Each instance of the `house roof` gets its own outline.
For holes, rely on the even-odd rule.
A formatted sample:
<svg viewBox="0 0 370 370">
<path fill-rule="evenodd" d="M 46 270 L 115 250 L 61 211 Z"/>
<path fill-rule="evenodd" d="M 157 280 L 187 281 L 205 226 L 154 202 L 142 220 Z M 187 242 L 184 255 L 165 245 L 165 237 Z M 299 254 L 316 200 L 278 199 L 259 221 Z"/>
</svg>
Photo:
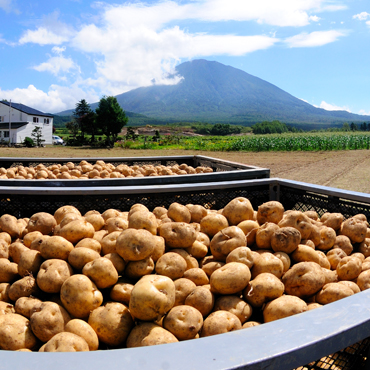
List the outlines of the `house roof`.
<svg viewBox="0 0 370 370">
<path fill-rule="evenodd" d="M 45 113 L 35 109 L 27 106 L 23 104 L 17 103 L 13 103 L 12 101 L 11 106 L 11 107 L 16 109 L 27 114 L 34 115 L 49 117 L 53 117 L 53 115 L 51 114 Z M 0 101 L 0 103 L 10 106 L 10 102 L 6 101 Z"/>
<path fill-rule="evenodd" d="M 11 122 L 11 129 L 16 129 L 24 126 L 28 124 L 30 122 Z M 3 122 L 1 123 L 0 124 L 0 130 L 5 129 L 9 130 L 9 123 L 7 122 Z"/>
</svg>

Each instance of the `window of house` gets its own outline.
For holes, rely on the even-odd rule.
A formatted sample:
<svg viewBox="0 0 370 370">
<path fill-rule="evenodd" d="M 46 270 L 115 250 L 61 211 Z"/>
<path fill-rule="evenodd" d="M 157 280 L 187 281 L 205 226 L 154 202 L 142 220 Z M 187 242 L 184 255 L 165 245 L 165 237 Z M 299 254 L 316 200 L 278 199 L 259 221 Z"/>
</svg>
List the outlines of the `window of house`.
<svg viewBox="0 0 370 370">
<path fill-rule="evenodd" d="M 39 122 L 39 118 L 37 117 L 33 117 L 33 121 L 34 123 L 38 123 Z"/>
<path fill-rule="evenodd" d="M 4 122 L 5 120 L 5 116 L 0 116 L 0 122 Z"/>
<path fill-rule="evenodd" d="M 4 131 L 4 138 L 8 138 L 9 136 L 9 131 Z"/>
<path fill-rule="evenodd" d="M 45 119 L 44 117 L 44 124 L 49 124 L 49 119 Z"/>
</svg>

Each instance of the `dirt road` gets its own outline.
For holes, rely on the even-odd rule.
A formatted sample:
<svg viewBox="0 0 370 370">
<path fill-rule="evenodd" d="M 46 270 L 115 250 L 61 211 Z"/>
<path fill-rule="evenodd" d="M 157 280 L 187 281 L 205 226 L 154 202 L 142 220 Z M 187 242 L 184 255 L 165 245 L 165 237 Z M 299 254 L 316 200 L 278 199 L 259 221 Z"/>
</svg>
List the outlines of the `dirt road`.
<svg viewBox="0 0 370 370">
<path fill-rule="evenodd" d="M 361 192 L 370 193 L 370 151 L 366 150 L 350 151 L 316 152 L 217 152 L 192 151 L 180 150 L 127 150 L 119 148 L 109 149 L 91 149 L 53 146 L 44 148 L 0 148 L 0 157 L 39 157 L 43 158 L 62 157 L 80 157 L 84 158 L 93 157 L 129 157 L 152 156 L 185 155 L 203 155 L 261 167 L 270 168 L 271 177 L 277 177 Z"/>
</svg>

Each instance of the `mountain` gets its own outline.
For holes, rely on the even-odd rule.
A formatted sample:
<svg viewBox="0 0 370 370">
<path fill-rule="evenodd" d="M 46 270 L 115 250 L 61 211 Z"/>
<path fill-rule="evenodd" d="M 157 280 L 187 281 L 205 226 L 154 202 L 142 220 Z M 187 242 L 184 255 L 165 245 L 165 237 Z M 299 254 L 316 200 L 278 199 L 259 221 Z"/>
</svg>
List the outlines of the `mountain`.
<svg viewBox="0 0 370 370">
<path fill-rule="evenodd" d="M 176 75 L 182 77 L 181 81 L 174 85 L 155 85 L 138 88 L 116 96 L 118 102 L 125 111 L 137 113 L 155 119 L 173 121 L 200 121 L 212 123 L 222 122 L 244 124 L 266 121 L 279 120 L 286 123 L 342 124 L 344 122 L 361 122 L 369 120 L 369 116 L 363 116 L 343 111 L 328 111 L 313 106 L 293 96 L 272 84 L 238 69 L 217 62 L 204 60 L 194 60 L 180 64 L 176 68 Z M 98 103 L 94 103 L 90 106 L 95 109 Z"/>
</svg>

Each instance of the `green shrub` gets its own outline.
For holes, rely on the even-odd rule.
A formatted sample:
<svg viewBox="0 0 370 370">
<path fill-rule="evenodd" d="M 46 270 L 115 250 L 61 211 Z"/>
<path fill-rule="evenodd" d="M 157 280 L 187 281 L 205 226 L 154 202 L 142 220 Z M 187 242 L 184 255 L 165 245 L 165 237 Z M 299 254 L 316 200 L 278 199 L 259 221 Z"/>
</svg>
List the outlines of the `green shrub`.
<svg viewBox="0 0 370 370">
<path fill-rule="evenodd" d="M 27 147 L 34 147 L 34 142 L 32 138 L 28 137 L 26 137 L 23 142 L 23 144 Z"/>
</svg>

